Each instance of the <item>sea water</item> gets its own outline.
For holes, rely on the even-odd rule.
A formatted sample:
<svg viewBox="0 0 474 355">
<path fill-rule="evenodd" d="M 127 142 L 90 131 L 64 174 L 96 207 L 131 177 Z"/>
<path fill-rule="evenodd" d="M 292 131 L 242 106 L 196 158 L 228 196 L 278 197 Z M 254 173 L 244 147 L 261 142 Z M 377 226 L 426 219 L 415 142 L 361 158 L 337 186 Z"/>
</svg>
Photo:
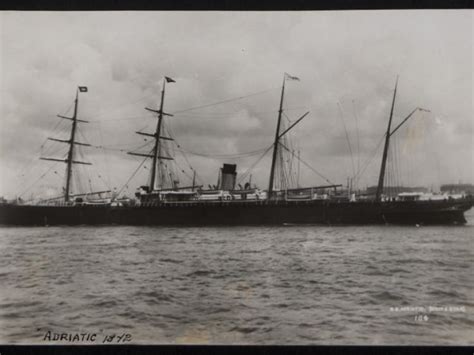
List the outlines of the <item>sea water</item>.
<svg viewBox="0 0 474 355">
<path fill-rule="evenodd" d="M 19 344 L 118 343 L 263 344 L 474 344 L 473 242 L 474 234 L 474 213 L 467 213 L 468 224 L 464 226 L 349 226 L 204 227 L 200 228 L 106 226 L 102 227 L 0 227 L 0 343 Z"/>
</svg>

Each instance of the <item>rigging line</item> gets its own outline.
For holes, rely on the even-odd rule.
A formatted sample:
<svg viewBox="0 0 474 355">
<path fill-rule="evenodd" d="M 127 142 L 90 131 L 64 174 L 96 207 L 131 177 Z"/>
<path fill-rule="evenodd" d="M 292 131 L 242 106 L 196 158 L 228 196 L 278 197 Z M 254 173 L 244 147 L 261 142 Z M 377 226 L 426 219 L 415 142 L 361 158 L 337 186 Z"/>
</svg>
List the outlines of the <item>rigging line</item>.
<svg viewBox="0 0 474 355">
<path fill-rule="evenodd" d="M 66 115 L 73 107 L 75 102 L 76 101 L 72 100 L 68 108 L 64 111 L 59 111 L 63 113 L 63 115 Z"/>
<path fill-rule="evenodd" d="M 26 163 L 20 171 L 19 174 L 20 177 L 33 168 L 31 164 L 33 161 L 37 159 L 37 155 L 33 155 L 31 159 Z M 58 120 L 55 124 L 54 122 L 54 128 L 50 130 L 52 134 L 62 122 L 62 120 Z M 48 137 L 43 140 L 40 146 L 40 153 L 41 151 L 48 140 Z M 74 103 L 74 101 L 70 106 L 64 113 L 65 115 L 71 109 Z M 52 127 L 53 125 L 49 126 Z"/>
<path fill-rule="evenodd" d="M 46 148 L 41 149 L 40 153 L 40 157 L 42 156 L 46 156 L 52 154 L 57 154 L 62 148 L 66 147 L 64 144 L 57 142 L 54 141 L 52 142 L 46 146 Z"/>
<path fill-rule="evenodd" d="M 389 168 L 388 172 L 390 177 L 390 181 L 391 183 L 387 186 L 389 187 L 391 186 L 392 188 L 388 190 L 389 196 L 391 197 L 394 190 L 397 190 L 392 187 L 395 187 L 396 183 L 396 179 L 394 161 L 394 151 L 393 149 L 389 149 L 388 156 L 388 160 Z"/>
<path fill-rule="evenodd" d="M 123 121 L 128 120 L 136 119 L 141 118 L 147 118 L 150 116 L 146 115 L 141 115 L 137 116 L 131 116 L 127 117 L 110 119 L 98 120 L 89 120 L 89 123 L 96 124 L 107 122 Z"/>
<path fill-rule="evenodd" d="M 149 96 L 147 95 L 146 95 L 135 101 L 127 103 L 122 104 L 124 105 L 114 106 L 115 107 L 110 110 L 107 110 L 107 112 L 105 112 L 94 117 L 95 116 L 92 116 L 93 121 L 94 120 L 100 117 L 102 117 L 108 112 L 112 112 L 129 105 L 132 105 L 141 101 L 147 98 Z M 99 110 L 91 113 L 94 114 L 99 113 L 104 109 L 99 109 Z"/>
<path fill-rule="evenodd" d="M 47 148 L 40 152 L 40 158 L 41 156 L 45 157 L 44 156 L 60 154 L 63 152 L 68 150 L 68 147 L 65 145 L 61 143 L 57 142 L 53 142 L 52 144 L 47 147 Z"/>
<path fill-rule="evenodd" d="M 350 153 L 351 159 L 351 160 L 353 175 L 351 176 L 355 177 L 356 173 L 355 172 L 355 167 L 354 162 L 352 149 L 346 125 L 344 120 L 342 108 L 340 104 L 340 102 L 337 102 L 338 106 L 341 120 L 343 124 L 344 129 L 347 142 Z"/>
<path fill-rule="evenodd" d="M 283 152 L 280 146 L 280 151 L 278 155 L 280 168 L 280 186 L 283 190 L 284 189 L 288 188 L 288 185 L 287 174 L 286 174 L 288 167 L 286 156 L 286 153 L 284 156 Z M 287 136 L 285 136 L 281 138 L 283 145 L 288 146 Z M 283 125 L 282 129 L 284 130 L 285 128 Z M 291 149 L 291 147 L 288 148 Z"/>
<path fill-rule="evenodd" d="M 388 183 L 385 187 L 386 189 L 385 193 L 390 197 L 391 197 L 391 190 L 393 190 L 394 178 L 394 174 L 392 154 L 393 156 L 393 150 L 389 150 L 387 160 L 388 164 L 386 172 L 386 175 L 389 175 L 385 177 L 388 178 Z M 392 189 L 389 188 L 392 187 Z"/>
<path fill-rule="evenodd" d="M 282 111 L 282 113 L 285 117 L 287 119 L 288 123 L 292 123 L 291 119 L 288 117 L 284 111 Z"/>
<path fill-rule="evenodd" d="M 77 127 L 76 130 L 78 133 L 78 134 L 86 144 L 90 144 L 88 140 L 87 140 L 85 136 L 82 132 L 82 129 L 81 129 Z"/>
<path fill-rule="evenodd" d="M 224 121 L 229 120 L 233 118 L 241 112 L 243 111 L 241 110 L 236 110 L 235 112 L 227 114 L 221 115 L 212 116 L 204 115 L 200 115 L 188 114 L 190 115 L 184 114 L 174 114 L 175 117 L 186 118 L 201 120 L 220 121 Z M 263 115 L 262 113 L 246 110 L 245 112 L 249 115 L 257 116 L 258 115 L 259 117 Z M 272 115 L 274 114 L 272 111 Z"/>
<path fill-rule="evenodd" d="M 136 152 L 136 151 L 154 143 L 153 141 L 147 141 L 146 143 L 136 148 L 131 149 L 131 152 Z M 119 150 L 123 151 L 122 149 Z M 113 150 L 115 149 L 110 149 Z"/>
<path fill-rule="evenodd" d="M 185 160 L 189 167 L 192 171 L 196 171 L 195 170 L 192 166 L 187 157 L 187 156 L 183 150 L 180 149 L 177 150 L 180 151 Z M 177 147 L 179 148 L 179 146 Z"/>
<path fill-rule="evenodd" d="M 198 153 L 186 150 L 182 149 L 178 149 L 179 151 L 186 152 L 189 154 L 203 157 L 219 159 L 232 158 L 243 158 L 252 156 L 264 151 L 266 149 L 265 148 L 250 152 L 243 153 L 229 154 L 208 154 Z"/>
<path fill-rule="evenodd" d="M 91 178 L 89 169 L 84 166 L 81 165 L 76 171 L 77 171 L 77 178 L 79 182 L 80 180 L 81 186 L 81 190 L 84 192 L 88 191 L 84 184 L 88 185 L 87 184 L 88 181 L 89 183 L 89 187 L 90 185 Z M 84 158 L 84 154 L 81 146 L 78 150 L 79 155 L 78 155 L 81 159 Z M 85 180 L 81 177 L 83 176 L 86 178 L 86 182 L 83 181 Z M 94 167 L 97 165 L 93 165 Z M 92 192 L 92 188 L 91 191 L 89 192 Z"/>
<path fill-rule="evenodd" d="M 310 165 L 303 160 L 302 161 L 301 157 L 298 157 L 298 160 L 304 165 L 315 173 L 320 177 L 330 184 L 333 185 L 334 185 L 334 183 L 319 172 Z"/>
<path fill-rule="evenodd" d="M 96 168 L 95 167 L 95 172 L 99 177 L 102 182 L 103 182 L 107 189 L 111 190 L 111 185 L 110 181 L 109 174 L 107 174 L 108 182 L 103 178 L 101 172 Z M 110 166 L 109 164 L 107 150 L 104 148 L 100 146 L 96 146 L 91 144 L 89 148 L 103 149 L 102 150 L 106 158 L 106 167 L 107 171 L 110 171 Z M 87 140 L 82 132 L 82 130 L 78 129 L 77 130 L 79 134 L 79 135 L 84 141 L 85 142 L 89 144 Z M 93 166 L 96 167 L 100 166 L 100 164 L 96 164 L 96 162 L 91 156 L 87 159 L 91 159 L 94 164 Z M 100 136 L 101 141 L 103 140 L 101 128 L 100 124 L 98 129 Z M 77 150 L 78 152 L 84 156 L 83 151 L 81 146 L 79 146 Z M 89 171 L 84 167 L 80 167 L 84 169 L 85 169 L 86 173 L 88 176 L 88 180 L 91 180 L 89 173 Z"/>
<path fill-rule="evenodd" d="M 108 189 L 111 190 L 110 170 L 110 161 L 107 150 L 104 148 L 102 148 L 105 158 L 106 168 L 108 172 L 107 177 L 107 182 L 105 182 L 105 180 L 101 178 L 101 179 L 105 184 Z M 102 127 L 101 123 L 99 121 L 98 128 L 101 145 L 103 146 L 103 142 L 104 142 L 103 138 Z M 99 177 L 101 177 L 101 176 L 99 173 Z"/>
<path fill-rule="evenodd" d="M 29 175 L 30 172 L 39 165 L 40 161 L 38 158 L 42 155 L 40 149 L 40 154 L 38 155 L 32 155 L 30 159 L 26 162 L 18 173 L 18 179 L 16 183 L 22 186 L 17 186 L 19 187 L 14 190 L 16 190 L 24 186 L 25 182 L 24 180 L 19 180 L 22 179 L 25 175 Z"/>
<path fill-rule="evenodd" d="M 237 181 L 239 183 L 245 180 L 252 170 L 263 158 L 273 146 L 273 145 L 274 144 L 270 145 L 256 161 L 239 177 Z"/>
<path fill-rule="evenodd" d="M 295 179 L 296 172 L 292 173 L 291 173 L 293 170 L 293 163 L 296 156 L 294 147 L 291 145 L 289 145 L 290 150 L 291 149 L 290 153 L 290 157 L 288 159 L 288 172 L 289 186 L 296 186 Z"/>
<path fill-rule="evenodd" d="M 174 144 L 179 148 L 178 151 L 180 151 L 185 160 L 189 167 L 192 171 L 195 171 L 191 164 L 190 163 L 185 153 L 182 149 L 175 136 L 172 128 L 171 125 L 167 125 L 165 128 L 166 133 L 169 137 L 173 139 Z"/>
<path fill-rule="evenodd" d="M 58 120 L 55 124 L 53 129 L 49 131 L 53 134 L 58 127 L 62 122 L 62 120 Z M 40 148 L 41 149 L 43 148 L 45 144 L 48 140 L 48 138 L 46 138 L 41 145 Z"/>
<path fill-rule="evenodd" d="M 267 148 L 264 148 L 257 150 L 249 152 L 242 153 L 228 154 L 215 154 L 215 155 L 200 153 L 193 152 L 185 149 L 181 147 L 181 146 L 176 139 L 174 135 L 174 133 L 171 127 L 172 126 L 167 125 L 165 128 L 166 133 L 168 134 L 171 139 L 172 137 L 174 141 L 178 148 L 178 151 L 182 152 L 185 157 L 186 161 L 187 160 L 186 156 L 184 154 L 185 152 L 189 154 L 203 157 L 214 158 L 218 159 L 219 158 L 231 158 L 246 157 L 258 154 L 259 153 L 266 149 Z M 188 164 L 191 168 L 193 170 L 191 166 L 188 161 Z"/>
<path fill-rule="evenodd" d="M 263 153 L 259 158 L 259 159 L 254 162 L 237 180 L 237 183 L 240 183 L 244 181 L 251 171 L 263 158 L 271 149 L 272 149 L 273 145 L 272 143 Z"/>
<path fill-rule="evenodd" d="M 111 148 L 107 146 L 103 146 L 91 145 L 87 147 L 91 148 L 100 149 L 108 151 L 117 151 L 124 152 L 128 150 L 131 151 L 135 151 L 153 143 L 152 141 L 147 141 L 146 143 L 142 145 L 135 148 L 128 149 L 112 148 Z"/>
<path fill-rule="evenodd" d="M 384 184 L 381 192 L 383 196 L 384 195 L 387 195 L 388 188 L 386 187 L 390 185 L 390 180 L 389 165 L 388 157 L 389 153 L 387 151 L 387 160 L 385 173 L 384 178 Z"/>
<path fill-rule="evenodd" d="M 364 166 L 361 170 L 358 175 L 358 177 L 362 176 L 366 169 L 368 167 L 375 156 L 377 151 L 381 145 L 385 138 L 385 135 L 383 135 L 379 141 L 379 142 L 376 147 L 372 152 L 371 154 L 362 165 Z"/>
<path fill-rule="evenodd" d="M 176 166 L 177 166 L 180 171 L 181 172 L 188 178 L 191 180 L 192 180 L 192 176 L 187 173 L 178 163 L 176 160 L 175 162 L 174 162 Z"/>
<path fill-rule="evenodd" d="M 63 121 L 64 120 L 56 120 L 58 121 L 50 126 L 51 127 L 53 127 L 54 124 L 54 128 L 51 130 L 52 129 L 48 130 L 53 134 L 58 127 Z M 67 110 L 64 111 L 60 111 L 64 114 L 62 115 L 67 115 L 67 113 L 71 110 L 74 105 L 74 99 L 69 106 Z M 47 137 L 41 145 L 42 148 L 48 139 Z"/>
<path fill-rule="evenodd" d="M 285 111 L 297 110 L 306 109 L 308 108 L 304 106 L 298 106 L 300 107 L 295 107 L 285 108 Z M 265 111 L 268 112 L 279 112 L 276 110 L 272 111 Z"/>
<path fill-rule="evenodd" d="M 54 134 L 56 130 L 64 121 L 63 120 L 59 120 L 54 124 L 54 128 L 52 130 L 48 130 L 52 133 L 50 134 Z M 69 106 L 67 110 L 63 111 L 61 111 L 63 115 L 67 115 L 67 113 L 71 110 L 74 105 L 74 99 Z M 48 140 L 48 137 L 46 137 L 43 142 L 40 146 L 40 150 L 43 149 L 44 146 Z M 62 127 L 59 133 L 63 131 L 65 131 L 65 127 Z M 51 126 L 53 126 L 52 124 Z"/>
<path fill-rule="evenodd" d="M 188 159 L 185 153 L 181 151 L 180 151 L 183 157 L 188 165 L 192 172 L 193 170 L 193 174 L 195 173 L 196 178 L 197 182 L 201 182 L 199 183 L 204 184 L 204 180 L 203 180 L 198 172 L 193 168 Z"/>
<path fill-rule="evenodd" d="M 47 174 L 58 164 L 56 163 L 52 165 L 51 165 L 49 169 L 36 180 L 27 188 L 20 194 L 17 196 L 20 197 L 29 190 Z"/>
<path fill-rule="evenodd" d="M 148 123 L 144 126 L 141 128 L 137 130 L 140 132 L 141 132 L 145 129 L 149 129 L 148 128 L 151 124 L 150 122 Z M 155 115 L 150 112 L 149 113 L 146 117 L 154 117 Z"/>
<path fill-rule="evenodd" d="M 396 183 L 397 185 L 396 167 L 395 162 L 396 164 L 395 157 L 395 147 L 393 144 L 391 151 L 389 152 L 389 156 L 391 168 L 392 181 L 392 185 L 396 187 Z M 393 194 L 393 190 L 392 188 L 392 192 Z M 396 190 L 396 188 L 395 187 L 395 192 Z"/>
<path fill-rule="evenodd" d="M 395 193 L 396 195 L 399 188 L 398 183 L 398 179 L 397 175 L 398 173 L 396 163 L 396 152 L 394 149 L 391 154 L 392 163 L 393 169 L 393 178 L 394 182 L 393 183 L 395 187 L 396 185 L 395 191 Z"/>
<path fill-rule="evenodd" d="M 394 153 L 395 167 L 397 182 L 397 186 L 401 187 L 403 185 L 401 177 L 401 171 L 399 163 L 399 151 L 398 137 L 394 137 Z M 397 195 L 400 192 L 402 191 L 397 191 Z"/>
<path fill-rule="evenodd" d="M 69 135 L 67 134 L 70 134 L 71 129 L 71 125 L 67 122 L 64 120 L 59 120 L 57 124 L 56 125 L 54 130 L 49 133 L 52 135 L 61 137 L 63 134 Z M 45 138 L 45 142 L 49 139 L 47 138 L 49 137 Z"/>
<path fill-rule="evenodd" d="M 397 164 L 399 168 L 400 179 L 402 186 L 405 182 L 404 175 L 403 176 L 404 170 L 404 166 L 402 165 L 401 156 L 401 149 L 400 151 L 401 140 L 398 140 L 397 145 Z"/>
<path fill-rule="evenodd" d="M 197 106 L 189 108 L 183 110 L 179 110 L 172 113 L 176 114 L 190 111 L 208 107 L 215 106 L 226 103 L 240 100 L 265 93 L 278 89 L 280 89 L 280 87 L 276 88 L 273 88 L 264 90 L 247 95 L 224 100 L 213 103 Z"/>
<path fill-rule="evenodd" d="M 104 178 L 103 178 L 101 174 L 98 174 L 98 178 L 102 181 L 104 185 L 108 190 L 112 190 L 112 185 L 109 179 L 108 183 Z"/>
<path fill-rule="evenodd" d="M 116 148 L 121 147 L 125 147 L 134 145 L 138 142 L 131 142 L 127 143 L 113 144 L 104 145 L 100 145 L 101 148 L 111 148 L 115 147 Z M 148 140 L 145 142 L 149 142 Z"/>
<path fill-rule="evenodd" d="M 360 137 L 359 130 L 358 117 L 356 111 L 355 105 L 355 101 L 353 100 L 352 99 L 353 113 L 355 118 L 356 128 L 357 149 L 357 173 L 359 172 L 360 168 Z M 357 185 L 357 181 L 356 179 L 356 183 Z"/>
<path fill-rule="evenodd" d="M 88 148 L 101 149 L 99 150 L 110 151 L 125 152 L 128 150 L 126 149 L 114 148 L 110 148 L 99 146 L 94 146 L 92 145 Z"/>
<path fill-rule="evenodd" d="M 234 115 L 240 110 L 243 110 L 238 108 L 235 111 L 231 112 L 213 112 L 199 113 L 201 114 L 196 113 L 192 113 L 188 114 L 184 113 L 178 113 L 174 115 L 176 116 L 184 117 L 197 118 L 220 119 L 227 116 Z M 250 114 L 277 114 L 279 110 L 263 111 L 258 111 L 248 110 Z M 286 109 L 284 110 L 288 111 L 291 109 Z"/>
<path fill-rule="evenodd" d="M 118 197 L 120 194 L 129 183 L 135 176 L 138 172 L 139 170 L 146 161 L 148 158 L 149 157 L 145 157 L 137 168 L 132 175 L 127 181 L 121 188 L 118 192 L 117 195 Z M 153 148 L 149 153 L 151 154 L 153 152 Z"/>
<path fill-rule="evenodd" d="M 300 157 L 296 157 L 298 160 L 315 173 L 320 177 L 330 184 L 333 185 L 335 184 L 323 175 L 320 173 L 306 162 Z M 281 146 L 284 148 L 289 151 L 289 149 L 284 146 Z"/>
<path fill-rule="evenodd" d="M 168 136 L 173 139 L 173 143 L 175 144 L 178 149 L 177 149 L 181 154 L 186 162 L 190 170 L 193 171 L 193 175 L 195 172 L 197 182 L 200 181 L 203 185 L 203 181 L 200 176 L 197 172 L 192 166 L 188 159 L 187 155 L 185 153 L 181 148 L 181 147 L 175 137 L 175 135 L 172 128 L 170 123 L 170 125 L 165 125 L 165 131 Z"/>
</svg>

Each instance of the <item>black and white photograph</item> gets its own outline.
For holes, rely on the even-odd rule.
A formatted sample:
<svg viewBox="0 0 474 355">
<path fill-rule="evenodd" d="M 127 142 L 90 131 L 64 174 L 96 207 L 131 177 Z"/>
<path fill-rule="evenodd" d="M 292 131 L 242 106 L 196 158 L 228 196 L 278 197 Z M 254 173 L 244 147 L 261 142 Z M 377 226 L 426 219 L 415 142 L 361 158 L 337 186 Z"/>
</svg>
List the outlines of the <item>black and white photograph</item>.
<svg viewBox="0 0 474 355">
<path fill-rule="evenodd" d="M 473 10 L 390 10 L 284 11 L 0 11 L 0 344 L 15 345 L 329 345 L 474 346 L 474 181 Z"/>
</svg>

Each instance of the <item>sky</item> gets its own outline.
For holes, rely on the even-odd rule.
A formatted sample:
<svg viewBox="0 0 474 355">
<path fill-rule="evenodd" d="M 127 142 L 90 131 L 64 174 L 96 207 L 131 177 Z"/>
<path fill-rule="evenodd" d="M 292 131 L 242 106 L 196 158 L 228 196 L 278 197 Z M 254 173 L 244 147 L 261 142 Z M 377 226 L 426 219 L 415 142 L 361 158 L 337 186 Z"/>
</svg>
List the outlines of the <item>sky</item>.
<svg viewBox="0 0 474 355">
<path fill-rule="evenodd" d="M 358 176 L 353 183 L 360 189 L 377 184 L 382 149 L 380 143 L 387 126 L 396 78 L 400 76 L 393 118 L 395 126 L 416 107 L 428 109 L 430 113 L 417 112 L 393 137 L 391 155 L 392 181 L 406 185 L 438 188 L 443 183 L 474 183 L 473 80 L 473 12 L 469 10 L 438 10 L 392 11 L 214 12 L 0 12 L 0 196 L 26 198 L 33 194 L 56 196 L 64 184 L 65 164 L 39 160 L 39 156 L 61 158 L 67 150 L 66 144 L 44 140 L 48 137 L 68 139 L 71 122 L 57 118 L 57 114 L 70 114 L 77 86 L 88 86 L 88 92 L 79 95 L 78 118 L 91 121 L 80 125 L 79 141 L 91 143 L 94 147 L 82 147 L 83 160 L 94 163 L 91 167 L 75 166 L 75 172 L 84 174 L 96 190 L 112 188 L 132 196 L 137 186 L 146 184 L 151 165 L 139 157 L 127 155 L 126 151 L 147 152 L 136 148 L 148 143 L 134 131 L 154 132 L 157 119 L 143 107 L 158 108 L 163 75 L 171 77 L 177 82 L 166 85 L 165 111 L 176 115 L 165 118 L 167 130 L 179 145 L 175 149 L 177 168 L 182 174 L 181 185 L 190 184 L 191 167 L 196 170 L 199 184 L 216 184 L 218 168 L 224 163 L 236 163 L 239 177 L 251 167 L 252 181 L 262 188 L 267 188 L 271 156 L 269 152 L 255 164 L 264 149 L 271 146 L 275 133 L 283 74 L 287 72 L 301 81 L 286 81 L 283 121 L 288 125 L 306 112 L 311 111 L 291 132 L 292 147 L 300 151 L 300 185 L 315 186 L 331 182 L 345 185 L 348 177 Z M 78 183 L 73 192 L 80 192 Z"/>
</svg>

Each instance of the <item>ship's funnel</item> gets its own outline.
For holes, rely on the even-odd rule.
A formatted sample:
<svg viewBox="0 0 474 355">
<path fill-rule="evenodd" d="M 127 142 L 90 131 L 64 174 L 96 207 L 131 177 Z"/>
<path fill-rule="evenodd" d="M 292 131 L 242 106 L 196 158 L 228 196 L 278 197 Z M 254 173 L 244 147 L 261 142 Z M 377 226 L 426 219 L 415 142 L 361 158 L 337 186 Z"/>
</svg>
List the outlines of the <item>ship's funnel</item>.
<svg viewBox="0 0 474 355">
<path fill-rule="evenodd" d="M 236 165 L 234 164 L 223 164 L 223 166 L 220 170 L 220 175 L 219 184 L 218 188 L 221 190 L 234 190 L 236 183 L 236 176 L 237 174 L 236 169 Z"/>
</svg>

